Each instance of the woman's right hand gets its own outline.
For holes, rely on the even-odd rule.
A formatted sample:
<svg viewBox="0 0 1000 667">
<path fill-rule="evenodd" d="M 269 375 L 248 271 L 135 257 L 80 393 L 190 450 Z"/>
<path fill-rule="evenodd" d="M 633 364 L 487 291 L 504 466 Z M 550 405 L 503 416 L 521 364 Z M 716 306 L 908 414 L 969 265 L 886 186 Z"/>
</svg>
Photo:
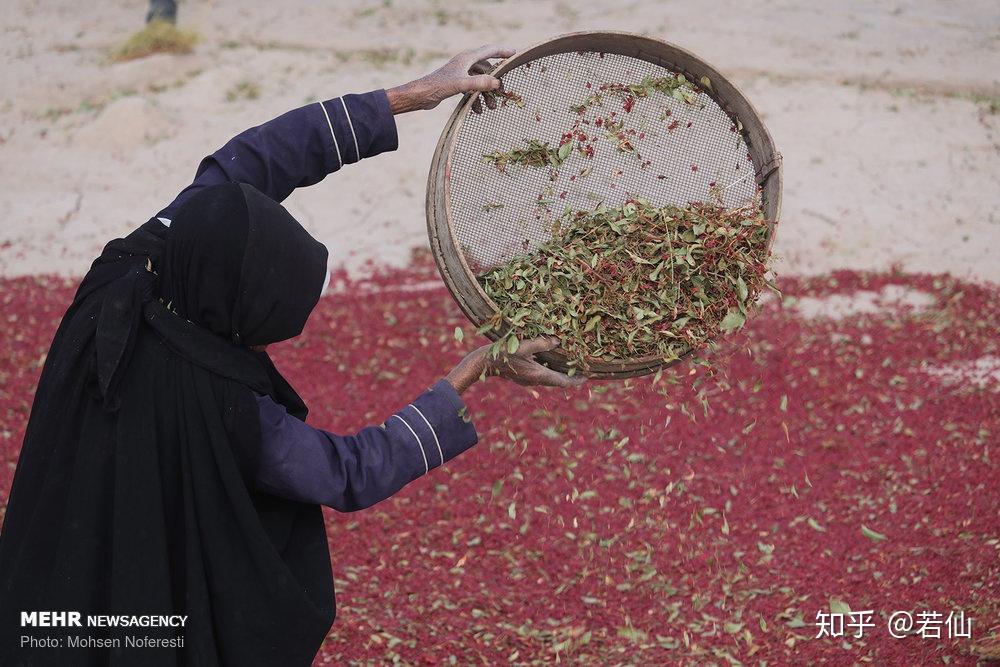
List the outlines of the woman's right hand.
<svg viewBox="0 0 1000 667">
<path fill-rule="evenodd" d="M 459 53 L 440 68 L 421 78 L 386 91 L 391 110 L 395 114 L 418 110 L 433 109 L 443 100 L 454 95 L 469 93 L 483 93 L 487 106 L 491 109 L 495 108 L 495 99 L 486 93 L 503 89 L 500 80 L 490 75 L 494 68 L 492 60 L 511 57 L 515 53 L 514 49 L 493 45 L 484 46 Z M 473 111 L 479 114 L 482 110 L 481 98 L 477 97 L 473 104 Z"/>
</svg>

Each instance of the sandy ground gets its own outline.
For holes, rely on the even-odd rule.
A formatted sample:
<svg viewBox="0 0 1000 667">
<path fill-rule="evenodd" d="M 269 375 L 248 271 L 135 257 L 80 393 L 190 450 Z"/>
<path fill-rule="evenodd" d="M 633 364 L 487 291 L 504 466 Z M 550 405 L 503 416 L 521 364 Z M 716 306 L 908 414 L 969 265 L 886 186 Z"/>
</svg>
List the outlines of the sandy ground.
<svg viewBox="0 0 1000 667">
<path fill-rule="evenodd" d="M 320 98 L 390 86 L 420 75 L 455 51 L 491 40 L 523 47 L 561 32 L 603 28 L 646 32 L 693 50 L 727 74 L 760 109 L 786 161 L 785 208 L 777 243 L 781 274 L 807 274 L 842 268 L 946 272 L 1000 283 L 1000 137 L 1000 15 L 994 1 L 853 3 L 719 1 L 708 11 L 698 3 L 645 0 L 606 3 L 444 1 L 335 3 L 189 0 L 180 5 L 180 25 L 203 36 L 194 54 L 111 64 L 107 53 L 141 25 L 145 7 L 139 0 L 95 3 L 84 10 L 78 2 L 9 0 L 0 22 L 3 96 L 0 118 L 0 276 L 51 272 L 81 274 L 106 240 L 126 233 L 164 205 L 189 181 L 200 158 L 243 129 L 292 108 Z M 334 263 L 364 272 L 366 263 L 404 265 L 414 248 L 426 245 L 423 205 L 426 173 L 433 147 L 453 103 L 399 119 L 400 151 L 355 166 L 289 199 L 288 207 L 330 247 Z M 256 83 L 259 97 L 229 101 L 226 94 L 243 81 Z"/>
</svg>

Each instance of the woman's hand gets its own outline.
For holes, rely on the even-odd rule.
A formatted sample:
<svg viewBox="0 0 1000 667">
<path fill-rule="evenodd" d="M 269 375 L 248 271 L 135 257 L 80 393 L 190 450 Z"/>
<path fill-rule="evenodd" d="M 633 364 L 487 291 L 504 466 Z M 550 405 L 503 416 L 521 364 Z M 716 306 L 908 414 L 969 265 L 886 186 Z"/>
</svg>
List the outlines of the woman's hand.
<svg viewBox="0 0 1000 667">
<path fill-rule="evenodd" d="M 417 110 L 433 109 L 443 100 L 457 94 L 490 92 L 501 88 L 500 80 L 488 74 L 493 68 L 490 59 L 511 57 L 516 51 L 506 48 L 495 45 L 485 45 L 477 49 L 465 51 L 455 56 L 440 68 L 419 79 L 386 91 L 392 111 L 396 114 Z M 493 95 L 484 95 L 488 108 L 495 108 L 495 101 Z M 478 96 L 472 107 L 478 113 L 482 111 L 481 100 Z"/>
<path fill-rule="evenodd" d="M 567 388 L 578 387 L 583 384 L 584 379 L 580 377 L 571 377 L 548 368 L 535 361 L 534 354 L 558 348 L 558 339 L 554 338 L 539 337 L 521 342 L 516 353 L 510 354 L 502 351 L 495 360 L 490 352 L 490 345 L 482 346 L 468 355 L 445 377 L 460 394 L 482 377 L 496 376 L 507 379 L 523 386 L 551 386 Z"/>
</svg>

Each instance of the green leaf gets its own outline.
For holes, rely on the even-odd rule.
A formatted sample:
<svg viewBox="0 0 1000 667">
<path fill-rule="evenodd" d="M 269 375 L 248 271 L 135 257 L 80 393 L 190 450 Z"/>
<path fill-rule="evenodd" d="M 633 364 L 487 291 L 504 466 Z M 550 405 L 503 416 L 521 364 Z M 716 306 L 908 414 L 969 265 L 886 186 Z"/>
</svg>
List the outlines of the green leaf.
<svg viewBox="0 0 1000 667">
<path fill-rule="evenodd" d="M 837 614 L 850 615 L 851 613 L 851 608 L 847 603 L 839 599 L 831 597 L 829 603 L 831 613 Z"/>
<path fill-rule="evenodd" d="M 738 297 L 741 302 L 746 300 L 748 296 L 748 288 L 742 276 L 738 276 L 736 281 L 737 293 Z"/>
<path fill-rule="evenodd" d="M 882 541 L 888 538 L 883 534 L 873 530 L 862 524 L 860 528 L 863 535 L 868 538 L 874 541 Z"/>
<path fill-rule="evenodd" d="M 617 636 L 628 639 L 636 643 L 641 643 L 646 641 L 648 637 L 647 633 L 639 629 L 631 627 L 620 627 L 617 631 Z"/>
<path fill-rule="evenodd" d="M 745 322 L 745 315 L 737 309 L 730 308 L 720 324 L 720 329 L 723 331 L 728 332 L 742 328 Z"/>
<path fill-rule="evenodd" d="M 456 327 L 454 333 L 454 337 L 456 341 L 461 342 L 464 340 L 464 330 L 460 327 Z"/>
<path fill-rule="evenodd" d="M 588 332 L 592 330 L 600 323 L 601 319 L 601 315 L 595 315 L 588 319 L 583 330 L 584 332 Z"/>
<path fill-rule="evenodd" d="M 517 337 L 511 334 L 506 341 L 506 349 L 509 354 L 515 354 L 519 348 L 520 343 Z"/>
<path fill-rule="evenodd" d="M 560 146 L 558 150 L 558 156 L 560 161 L 564 161 L 569 155 L 572 149 L 572 142 L 568 141 Z"/>
<path fill-rule="evenodd" d="M 786 623 L 787 626 L 791 628 L 800 628 L 805 627 L 808 625 L 804 619 L 804 612 L 798 612 L 790 619 Z"/>
</svg>

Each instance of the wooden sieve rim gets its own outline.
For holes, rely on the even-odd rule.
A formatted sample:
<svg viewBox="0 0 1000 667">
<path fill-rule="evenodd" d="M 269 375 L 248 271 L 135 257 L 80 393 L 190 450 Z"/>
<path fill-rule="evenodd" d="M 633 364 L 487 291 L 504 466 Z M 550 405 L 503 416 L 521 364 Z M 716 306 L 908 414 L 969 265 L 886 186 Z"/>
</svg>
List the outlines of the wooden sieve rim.
<svg viewBox="0 0 1000 667">
<path fill-rule="evenodd" d="M 743 94 L 713 67 L 685 49 L 663 41 L 635 33 L 611 31 L 587 31 L 565 34 L 536 44 L 501 62 L 492 73 L 497 77 L 527 62 L 558 53 L 588 51 L 611 53 L 640 59 L 683 74 L 714 100 L 726 114 L 739 120 L 743 127 L 742 134 L 753 163 L 758 186 L 763 190 L 764 215 L 769 222 L 768 253 L 773 243 L 774 225 L 779 220 L 781 204 L 782 162 L 771 137 L 756 110 Z M 500 310 L 480 286 L 460 247 L 451 224 L 451 162 L 455 149 L 459 127 L 469 113 L 475 96 L 465 95 L 447 121 L 434 151 L 429 172 L 426 202 L 427 225 L 432 253 L 445 284 L 467 318 L 478 327 Z M 658 355 L 621 361 L 592 361 L 586 375 L 592 378 L 623 378 L 647 374 L 678 362 L 689 355 L 690 351 L 668 362 Z M 567 357 L 556 351 L 538 355 L 551 367 L 564 372 L 567 368 Z M 499 332 L 490 331 L 486 335 L 494 341 L 500 336 Z M 701 85 L 702 76 L 708 78 L 710 86 Z"/>
</svg>

